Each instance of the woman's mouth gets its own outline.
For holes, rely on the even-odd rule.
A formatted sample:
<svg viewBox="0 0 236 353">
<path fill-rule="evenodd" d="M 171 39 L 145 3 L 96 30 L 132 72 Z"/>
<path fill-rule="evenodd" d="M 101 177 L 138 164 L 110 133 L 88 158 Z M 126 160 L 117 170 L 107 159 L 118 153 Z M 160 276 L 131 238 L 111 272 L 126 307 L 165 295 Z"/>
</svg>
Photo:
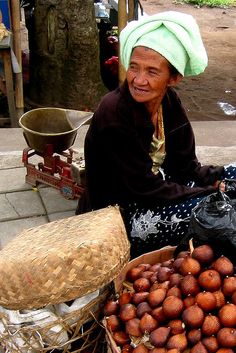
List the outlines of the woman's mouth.
<svg viewBox="0 0 236 353">
<path fill-rule="evenodd" d="M 135 94 L 142 94 L 140 95 L 147 94 L 149 91 L 148 90 L 140 87 L 136 87 L 132 86 L 134 87 L 132 88 Z"/>
</svg>

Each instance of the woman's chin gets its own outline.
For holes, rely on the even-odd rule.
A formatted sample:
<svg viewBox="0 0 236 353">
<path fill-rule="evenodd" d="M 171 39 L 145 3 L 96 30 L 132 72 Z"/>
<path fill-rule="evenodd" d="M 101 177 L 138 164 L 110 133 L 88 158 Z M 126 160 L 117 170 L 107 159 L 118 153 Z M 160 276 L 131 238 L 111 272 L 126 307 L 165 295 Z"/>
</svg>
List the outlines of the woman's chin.
<svg viewBox="0 0 236 353">
<path fill-rule="evenodd" d="M 143 103 L 147 102 L 151 99 L 150 98 L 149 96 L 144 94 L 140 94 L 134 93 L 132 92 L 131 94 L 133 98 L 136 102 Z"/>
</svg>

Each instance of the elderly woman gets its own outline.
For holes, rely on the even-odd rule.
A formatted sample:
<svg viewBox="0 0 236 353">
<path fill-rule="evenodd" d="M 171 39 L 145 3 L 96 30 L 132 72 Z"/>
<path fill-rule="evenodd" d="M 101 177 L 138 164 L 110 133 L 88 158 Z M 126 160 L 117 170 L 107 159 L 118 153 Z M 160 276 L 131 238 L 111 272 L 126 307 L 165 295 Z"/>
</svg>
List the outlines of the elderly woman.
<svg viewBox="0 0 236 353">
<path fill-rule="evenodd" d="M 202 166 L 196 158 L 194 135 L 188 118 L 179 98 L 174 89 L 184 76 L 193 76 L 202 73 L 207 65 L 207 56 L 197 24 L 192 16 L 182 13 L 171 11 L 161 13 L 130 22 L 120 33 L 120 56 L 127 73 L 125 82 L 121 86 L 104 97 L 93 116 L 85 141 L 85 156 L 87 185 L 86 206 L 83 211 L 97 209 L 116 204 L 120 205 L 131 244 L 131 256 L 133 257 L 166 245 L 177 245 L 186 233 L 192 208 L 206 195 L 215 191 L 220 180 L 226 178 L 236 178 L 235 168 L 227 167 Z M 85 206 L 85 200 L 80 200 L 80 209 Z"/>
</svg>

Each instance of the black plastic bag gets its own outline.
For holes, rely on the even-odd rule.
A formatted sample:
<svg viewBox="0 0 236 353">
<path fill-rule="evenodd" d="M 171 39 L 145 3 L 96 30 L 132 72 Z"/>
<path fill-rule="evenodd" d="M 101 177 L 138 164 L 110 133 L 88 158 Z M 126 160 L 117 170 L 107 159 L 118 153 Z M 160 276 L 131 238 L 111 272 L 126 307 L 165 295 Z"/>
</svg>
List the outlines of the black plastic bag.
<svg viewBox="0 0 236 353">
<path fill-rule="evenodd" d="M 217 193 L 214 193 L 205 197 L 192 211 L 187 235 L 182 240 L 175 252 L 176 255 L 181 251 L 189 248 L 189 240 L 192 239 L 194 247 L 203 244 L 208 244 L 212 246 L 217 257 L 223 254 L 231 259 L 235 264 L 236 258 L 236 199 L 232 199 L 227 195 L 219 190 Z"/>
</svg>

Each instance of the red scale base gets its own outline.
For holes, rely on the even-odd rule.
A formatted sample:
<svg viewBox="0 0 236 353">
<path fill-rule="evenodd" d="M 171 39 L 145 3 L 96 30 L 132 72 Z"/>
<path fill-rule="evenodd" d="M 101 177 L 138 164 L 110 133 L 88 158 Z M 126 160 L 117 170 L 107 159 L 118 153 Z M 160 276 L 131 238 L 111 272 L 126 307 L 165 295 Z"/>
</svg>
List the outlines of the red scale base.
<svg viewBox="0 0 236 353">
<path fill-rule="evenodd" d="M 79 198 L 84 191 L 84 185 L 78 183 L 73 179 L 72 175 L 72 171 L 73 151 L 69 149 L 66 151 L 59 154 L 54 154 L 53 149 L 53 145 L 48 144 L 50 145 L 46 145 L 46 149 L 45 153 L 40 153 L 28 147 L 23 150 L 22 160 L 27 171 L 26 177 L 25 178 L 26 182 L 35 187 L 39 184 L 42 183 L 58 189 L 64 197 L 68 199 L 72 199 Z M 29 159 L 34 156 L 38 156 L 42 157 L 42 162 L 40 162 L 36 165 L 29 162 Z"/>
</svg>

